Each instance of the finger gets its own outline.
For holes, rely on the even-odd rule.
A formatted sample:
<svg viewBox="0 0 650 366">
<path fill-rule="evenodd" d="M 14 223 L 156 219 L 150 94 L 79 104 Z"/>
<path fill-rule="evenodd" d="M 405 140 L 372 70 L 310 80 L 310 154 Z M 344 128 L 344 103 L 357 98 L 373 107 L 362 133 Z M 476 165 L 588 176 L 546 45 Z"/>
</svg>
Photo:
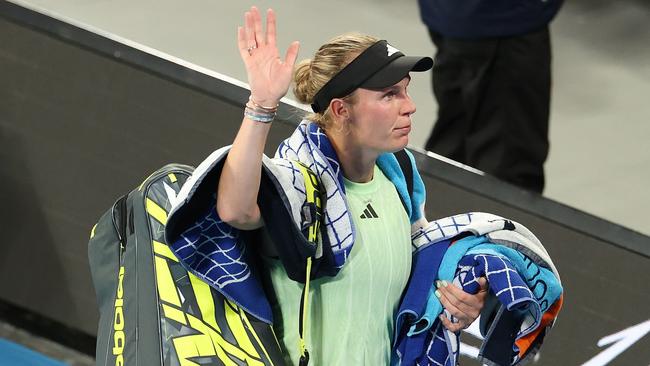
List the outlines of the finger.
<svg viewBox="0 0 650 366">
<path fill-rule="evenodd" d="M 247 44 L 245 32 L 244 28 L 240 26 L 237 31 L 238 35 L 238 48 L 243 59 L 246 56 L 248 56 L 247 49 Z"/>
<path fill-rule="evenodd" d="M 298 41 L 293 41 L 290 45 L 287 50 L 284 62 L 286 66 L 286 67 L 293 68 L 294 65 L 298 55 L 299 47 L 300 46 Z"/>
<path fill-rule="evenodd" d="M 267 41 L 268 45 L 273 46 L 277 45 L 276 44 L 276 19 L 274 11 L 272 9 L 268 9 L 267 12 Z"/>
<path fill-rule="evenodd" d="M 463 328 L 462 324 L 458 323 L 454 323 L 449 320 L 444 314 L 440 314 L 439 318 L 444 326 L 450 331 L 456 333 L 460 332 Z"/>
<path fill-rule="evenodd" d="M 254 6 L 250 8 L 253 16 L 255 35 L 255 41 L 258 46 L 266 45 L 265 44 L 265 38 L 263 35 L 262 22 L 261 15 L 258 8 Z"/>
<path fill-rule="evenodd" d="M 455 285 L 443 280 L 437 282 L 438 288 L 450 294 L 454 298 L 461 302 L 465 305 L 471 308 L 475 308 L 480 305 L 480 303 L 485 296 L 485 292 L 481 292 L 481 287 L 476 294 L 471 294 L 467 292 L 461 288 Z M 481 282 L 477 281 L 477 283 L 480 287 Z"/>
<path fill-rule="evenodd" d="M 254 32 L 254 21 L 253 16 L 251 12 L 246 12 L 245 15 L 245 24 L 246 36 L 247 48 L 256 46 L 255 36 Z"/>
<path fill-rule="evenodd" d="M 468 294 L 461 289 L 452 284 L 445 281 L 440 281 L 437 284 L 437 288 L 440 293 L 446 298 L 449 303 L 455 305 L 453 306 L 468 316 L 472 316 L 473 313 L 475 313 L 475 309 L 477 308 L 476 299 L 473 299 L 473 296 Z M 445 283 L 448 286 L 444 286 Z"/>
<path fill-rule="evenodd" d="M 459 306 L 461 303 L 457 302 L 456 299 L 451 298 L 441 290 L 437 290 L 436 295 L 439 299 L 444 308 L 452 315 L 457 318 L 461 322 L 465 322 L 469 321 L 469 315 L 464 312 Z"/>
<path fill-rule="evenodd" d="M 478 285 L 479 283 L 480 290 L 479 288 L 479 293 L 482 292 L 487 292 L 489 288 L 487 279 L 484 277 L 480 277 L 477 281 Z"/>
</svg>

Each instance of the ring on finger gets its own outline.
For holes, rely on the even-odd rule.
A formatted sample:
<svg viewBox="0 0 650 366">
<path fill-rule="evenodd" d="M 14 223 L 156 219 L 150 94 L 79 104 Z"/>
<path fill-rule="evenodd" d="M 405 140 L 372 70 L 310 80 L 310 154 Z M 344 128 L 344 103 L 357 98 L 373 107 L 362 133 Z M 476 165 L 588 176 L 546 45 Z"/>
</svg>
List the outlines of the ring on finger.
<svg viewBox="0 0 650 366">
<path fill-rule="evenodd" d="M 249 46 L 247 49 L 248 54 L 249 52 L 249 55 L 252 55 L 252 51 L 257 48 L 257 45 L 251 45 L 253 46 Z"/>
</svg>

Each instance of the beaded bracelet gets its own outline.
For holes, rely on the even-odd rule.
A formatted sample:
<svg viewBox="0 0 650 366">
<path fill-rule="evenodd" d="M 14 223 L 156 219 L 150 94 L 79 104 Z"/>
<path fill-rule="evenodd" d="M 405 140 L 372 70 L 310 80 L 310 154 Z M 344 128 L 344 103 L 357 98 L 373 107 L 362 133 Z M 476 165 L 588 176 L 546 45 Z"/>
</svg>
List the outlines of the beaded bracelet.
<svg viewBox="0 0 650 366">
<path fill-rule="evenodd" d="M 256 122 L 267 123 L 272 122 L 275 117 L 277 110 L 278 104 L 274 107 L 267 107 L 257 104 L 250 96 L 249 100 L 246 104 L 246 107 L 244 112 L 244 116 Z"/>
<path fill-rule="evenodd" d="M 272 122 L 275 117 L 276 113 L 275 112 L 271 113 L 261 113 L 256 110 L 253 109 L 246 106 L 244 113 L 244 116 L 253 121 L 258 122 L 264 123 L 268 123 Z"/>
</svg>

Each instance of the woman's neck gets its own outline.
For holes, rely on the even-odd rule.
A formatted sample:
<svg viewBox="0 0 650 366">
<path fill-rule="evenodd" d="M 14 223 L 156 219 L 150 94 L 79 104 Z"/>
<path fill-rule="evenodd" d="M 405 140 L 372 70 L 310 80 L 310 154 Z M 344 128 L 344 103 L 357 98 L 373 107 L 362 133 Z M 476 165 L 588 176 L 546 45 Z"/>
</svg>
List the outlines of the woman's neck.
<svg viewBox="0 0 650 366">
<path fill-rule="evenodd" d="M 344 136 L 338 135 L 328 136 L 337 154 L 340 164 L 342 168 L 344 177 L 353 182 L 360 183 L 370 182 L 373 178 L 374 168 L 379 153 L 365 149 Z"/>
</svg>

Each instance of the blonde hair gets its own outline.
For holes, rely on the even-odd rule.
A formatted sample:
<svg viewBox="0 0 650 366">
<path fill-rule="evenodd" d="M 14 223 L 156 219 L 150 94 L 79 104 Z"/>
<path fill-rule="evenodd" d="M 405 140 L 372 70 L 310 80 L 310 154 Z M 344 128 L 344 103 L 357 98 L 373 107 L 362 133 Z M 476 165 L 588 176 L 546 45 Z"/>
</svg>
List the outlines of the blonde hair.
<svg viewBox="0 0 650 366">
<path fill-rule="evenodd" d="M 313 103 L 316 93 L 334 76 L 339 72 L 361 53 L 380 39 L 371 36 L 355 33 L 348 33 L 336 37 L 321 46 L 317 51 L 312 59 L 305 59 L 298 63 L 294 72 L 294 94 L 299 101 L 304 104 L 309 104 Z M 332 122 L 330 114 L 330 109 L 328 106 L 327 109 L 319 113 L 313 113 L 307 116 L 306 118 L 317 123 L 324 130 L 331 126 Z M 347 96 L 343 98 L 348 98 L 351 96 Z"/>
</svg>

